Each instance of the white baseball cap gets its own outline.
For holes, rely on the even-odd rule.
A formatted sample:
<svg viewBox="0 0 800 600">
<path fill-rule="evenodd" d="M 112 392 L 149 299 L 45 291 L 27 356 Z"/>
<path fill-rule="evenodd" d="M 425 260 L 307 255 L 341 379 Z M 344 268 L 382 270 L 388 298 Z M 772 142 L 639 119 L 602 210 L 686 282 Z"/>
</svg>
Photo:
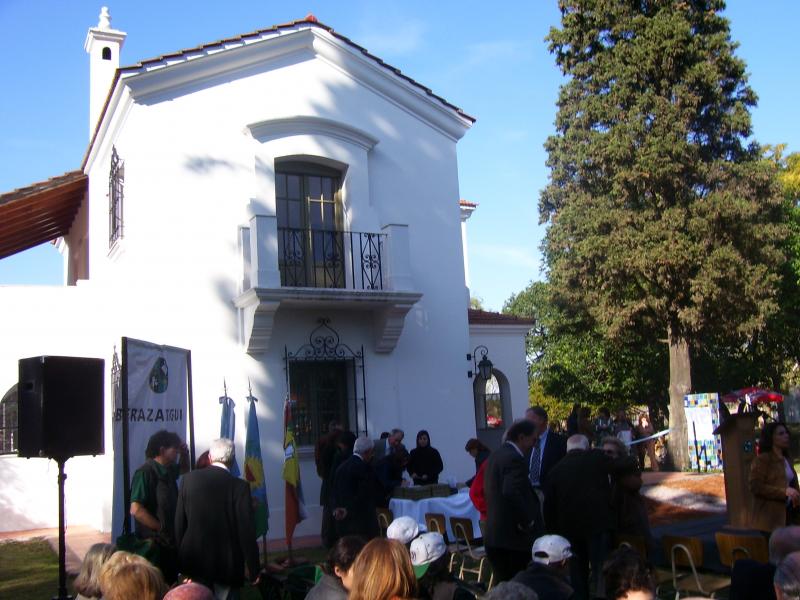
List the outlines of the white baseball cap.
<svg viewBox="0 0 800 600">
<path fill-rule="evenodd" d="M 572 556 L 571 547 L 569 541 L 563 537 L 558 535 L 545 535 L 535 540 L 532 549 L 532 558 L 533 562 L 544 564 L 551 564 L 564 561 Z"/>
<path fill-rule="evenodd" d="M 446 553 L 446 547 L 443 536 L 439 533 L 435 532 L 430 532 L 422 534 L 411 542 L 410 549 L 410 554 L 412 563 L 417 578 L 421 577 L 427 572 L 429 565 L 435 561 Z"/>
<path fill-rule="evenodd" d="M 411 516 L 401 516 L 394 519 L 387 529 L 386 535 L 390 539 L 394 539 L 406 545 L 419 535 L 419 525 Z"/>
</svg>

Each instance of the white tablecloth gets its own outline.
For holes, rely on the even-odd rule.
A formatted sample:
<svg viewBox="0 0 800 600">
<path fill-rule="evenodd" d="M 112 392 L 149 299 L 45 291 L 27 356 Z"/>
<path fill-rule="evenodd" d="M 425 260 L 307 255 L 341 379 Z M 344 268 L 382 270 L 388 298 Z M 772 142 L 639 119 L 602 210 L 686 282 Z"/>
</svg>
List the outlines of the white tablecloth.
<svg viewBox="0 0 800 600">
<path fill-rule="evenodd" d="M 409 516 L 413 518 L 420 524 L 421 528 L 425 528 L 425 513 L 441 513 L 445 515 L 448 538 L 453 541 L 454 536 L 450 523 L 450 517 L 457 517 L 470 518 L 473 526 L 473 535 L 480 538 L 479 513 L 469 497 L 468 488 L 463 488 L 459 493 L 446 497 L 429 498 L 418 500 L 413 500 L 393 498 L 390 500 L 389 507 L 395 518 L 402 516 Z"/>
</svg>

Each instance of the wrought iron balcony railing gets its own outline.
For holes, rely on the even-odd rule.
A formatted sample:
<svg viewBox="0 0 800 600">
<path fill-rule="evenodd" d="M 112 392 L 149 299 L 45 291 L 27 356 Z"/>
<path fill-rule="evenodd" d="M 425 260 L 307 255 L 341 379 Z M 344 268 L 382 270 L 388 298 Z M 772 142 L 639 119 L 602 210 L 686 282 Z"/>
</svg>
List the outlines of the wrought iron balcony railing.
<svg viewBox="0 0 800 600">
<path fill-rule="evenodd" d="M 278 228 L 280 284 L 285 287 L 304 287 L 379 290 L 383 289 L 384 268 L 383 255 L 386 234 L 310 229 Z"/>
</svg>

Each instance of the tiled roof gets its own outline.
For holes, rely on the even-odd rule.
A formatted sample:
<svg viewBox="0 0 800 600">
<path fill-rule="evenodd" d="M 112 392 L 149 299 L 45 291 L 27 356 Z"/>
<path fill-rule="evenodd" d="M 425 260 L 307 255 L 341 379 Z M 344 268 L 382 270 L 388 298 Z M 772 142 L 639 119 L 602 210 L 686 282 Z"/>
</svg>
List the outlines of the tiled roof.
<svg viewBox="0 0 800 600">
<path fill-rule="evenodd" d="M 475 208 L 479 205 L 478 204 L 462 199 L 459 202 L 460 206 Z"/>
<path fill-rule="evenodd" d="M 318 21 L 314 14 L 309 14 L 303 19 L 281 24 L 232 37 L 208 43 L 192 48 L 185 49 L 172 53 L 141 61 L 134 65 L 120 68 L 120 72 L 136 71 L 147 66 L 177 59 L 185 58 L 239 42 L 244 43 L 249 39 L 261 37 L 265 35 L 277 33 L 300 26 L 310 26 L 317 27 L 329 33 L 402 79 L 423 91 L 429 96 L 437 100 L 464 118 L 474 123 L 476 119 L 442 97 L 435 94 L 431 90 L 369 52 L 363 47 L 337 32 L 332 28 Z"/>
<path fill-rule="evenodd" d="M 508 325 L 528 325 L 533 326 L 535 322 L 533 319 L 527 319 L 510 315 L 475 309 L 468 309 L 468 320 L 470 324 L 481 324 L 490 325 L 494 324 L 499 325 L 503 324 Z"/>
<path fill-rule="evenodd" d="M 84 197 L 88 186 L 88 177 L 81 171 L 73 171 L 68 173 L 0 195 L 0 259 L 57 238 L 67 234 Z"/>
</svg>

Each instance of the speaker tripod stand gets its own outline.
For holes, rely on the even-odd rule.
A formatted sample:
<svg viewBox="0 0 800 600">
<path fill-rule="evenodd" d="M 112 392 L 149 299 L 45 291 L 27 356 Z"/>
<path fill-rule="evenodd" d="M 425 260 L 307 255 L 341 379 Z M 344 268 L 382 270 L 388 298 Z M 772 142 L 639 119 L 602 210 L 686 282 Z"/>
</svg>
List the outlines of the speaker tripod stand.
<svg viewBox="0 0 800 600">
<path fill-rule="evenodd" d="M 66 551 L 65 528 L 65 482 L 66 478 L 65 469 L 65 464 L 69 457 L 53 457 L 56 461 L 58 465 L 58 492 L 59 514 L 59 544 L 58 548 L 59 562 L 59 582 L 58 595 L 53 597 L 53 600 L 74 600 L 73 596 L 68 595 L 66 584 Z"/>
</svg>

